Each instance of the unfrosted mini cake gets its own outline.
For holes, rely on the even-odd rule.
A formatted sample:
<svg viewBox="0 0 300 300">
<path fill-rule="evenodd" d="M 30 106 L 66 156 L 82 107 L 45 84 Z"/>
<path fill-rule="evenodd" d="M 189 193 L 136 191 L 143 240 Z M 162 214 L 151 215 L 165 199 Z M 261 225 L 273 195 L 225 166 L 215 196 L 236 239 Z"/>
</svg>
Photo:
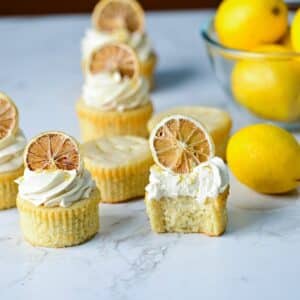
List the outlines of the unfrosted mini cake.
<svg viewBox="0 0 300 300">
<path fill-rule="evenodd" d="M 149 175 L 149 170 L 153 162 L 148 142 L 145 138 L 133 136 L 113 136 L 111 137 L 103 137 L 83 144 L 83 151 L 86 167 L 91 173 L 96 182 L 101 194 L 101 202 L 116 203 L 127 201 L 134 198 L 144 196 L 145 187 L 148 183 Z"/>
</svg>

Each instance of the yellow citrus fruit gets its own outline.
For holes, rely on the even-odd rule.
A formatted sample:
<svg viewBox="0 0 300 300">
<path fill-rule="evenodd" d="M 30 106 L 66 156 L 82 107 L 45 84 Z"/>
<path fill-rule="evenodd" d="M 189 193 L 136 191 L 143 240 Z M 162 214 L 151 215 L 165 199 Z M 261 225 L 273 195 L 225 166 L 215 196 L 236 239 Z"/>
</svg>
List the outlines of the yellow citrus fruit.
<svg viewBox="0 0 300 300">
<path fill-rule="evenodd" d="M 257 124 L 243 128 L 230 138 L 227 150 L 227 159 L 229 167 L 239 181 L 258 192 L 269 194 L 278 194 L 290 191 L 300 185 L 300 146 L 294 136 L 288 132 L 276 126 L 269 124 Z"/>
<path fill-rule="evenodd" d="M 293 49 L 298 52 L 300 52 L 300 10 L 299 8 L 293 20 L 291 27 L 291 37 Z"/>
<path fill-rule="evenodd" d="M 273 53 L 276 58 L 254 59 L 243 60 L 237 63 L 233 70 L 231 79 L 233 95 L 236 101 L 244 106 L 259 117 L 282 122 L 291 122 L 300 118 L 300 62 L 295 59 L 291 59 L 288 55 L 282 58 L 276 57 L 276 53 L 286 53 L 290 52 L 285 47 L 278 45 L 267 45 L 254 49 L 258 52 L 266 52 Z"/>
<path fill-rule="evenodd" d="M 291 38 L 291 29 L 290 26 L 285 34 L 279 42 L 280 45 L 284 46 L 287 50 L 292 51 L 293 51 L 293 48 Z"/>
<path fill-rule="evenodd" d="M 266 45 L 261 45 L 253 49 L 254 52 L 269 53 L 274 53 L 272 54 L 281 53 L 286 53 L 290 52 L 288 48 L 282 45 L 274 44 L 264 44 Z"/>
<path fill-rule="evenodd" d="M 222 2 L 217 11 L 215 19 L 215 28 L 221 43 L 229 47 L 247 50 L 252 49 L 260 44 L 273 43 L 279 40 L 285 33 L 288 27 L 288 10 L 286 5 L 283 0 L 227 0 Z"/>
</svg>

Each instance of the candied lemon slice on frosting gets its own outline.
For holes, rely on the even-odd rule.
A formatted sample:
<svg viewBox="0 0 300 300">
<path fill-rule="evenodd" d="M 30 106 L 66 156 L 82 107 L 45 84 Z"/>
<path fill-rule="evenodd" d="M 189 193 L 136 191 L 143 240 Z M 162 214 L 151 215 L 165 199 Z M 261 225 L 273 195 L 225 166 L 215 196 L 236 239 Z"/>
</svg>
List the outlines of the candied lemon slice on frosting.
<svg viewBox="0 0 300 300">
<path fill-rule="evenodd" d="M 180 115 L 173 115 L 162 120 L 153 130 L 150 137 L 150 146 L 153 157 L 157 165 L 158 165 L 164 169 L 170 170 L 176 173 L 189 173 L 197 166 L 214 156 L 214 144 L 209 134 L 205 128 L 200 122 L 188 117 Z"/>
<path fill-rule="evenodd" d="M 88 69 L 90 73 L 95 74 L 102 72 L 107 72 L 111 73 L 118 72 L 122 77 L 126 76 L 130 78 L 136 77 L 139 73 L 139 66 L 138 59 L 133 49 L 126 45 L 121 43 L 112 43 L 103 46 L 95 50 L 92 54 L 89 62 Z"/>
<path fill-rule="evenodd" d="M 144 29 L 144 12 L 142 8 L 138 2 L 134 0 L 102 0 L 95 6 L 92 17 L 94 27 L 99 30 L 103 31 L 110 32 L 121 29 L 126 29 L 130 32 L 142 32 Z"/>
<path fill-rule="evenodd" d="M 78 170 L 80 167 L 80 161 L 79 146 L 77 142 L 71 137 L 64 133 L 60 132 L 47 132 L 38 136 L 31 140 L 27 147 L 25 151 L 25 164 L 29 170 L 33 171 L 52 170 Z"/>
<path fill-rule="evenodd" d="M 202 106 L 181 106 L 177 107 L 174 107 L 162 112 L 155 114 L 149 121 L 147 125 L 149 132 L 163 119 L 169 116 L 177 114 L 184 115 L 188 117 L 191 117 L 196 120 L 203 124 L 211 136 L 214 142 L 216 155 L 221 157 L 225 160 L 225 153 L 227 142 L 232 126 L 232 121 L 229 113 L 223 110 L 214 107 Z"/>
<path fill-rule="evenodd" d="M 6 95 L 5 94 L 0 92 L 0 140 L 2 140 L 6 138 L 15 133 L 18 129 L 18 111 L 15 105 L 11 99 Z"/>
</svg>

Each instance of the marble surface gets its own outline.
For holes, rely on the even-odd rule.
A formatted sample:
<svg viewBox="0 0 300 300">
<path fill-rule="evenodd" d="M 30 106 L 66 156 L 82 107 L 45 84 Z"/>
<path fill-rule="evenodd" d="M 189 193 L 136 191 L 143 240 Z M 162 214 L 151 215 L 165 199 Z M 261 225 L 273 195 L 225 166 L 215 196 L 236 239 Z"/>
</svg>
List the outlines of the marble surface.
<svg viewBox="0 0 300 300">
<path fill-rule="evenodd" d="M 59 250 L 34 248 L 23 241 L 18 224 L 18 215 L 16 209 L 0 212 L 0 299 L 86 300 L 127 299 L 237 299 L 249 300 L 282 299 L 296 300 L 300 298 L 299 282 L 300 270 L 300 198 L 297 192 L 281 197 L 269 197 L 256 194 L 238 183 L 232 177 L 232 191 L 229 201 L 229 226 L 226 234 L 219 238 L 210 238 L 200 235 L 181 235 L 173 234 L 157 235 L 151 232 L 146 216 L 143 200 L 119 205 L 101 205 L 101 233 L 85 245 Z M 64 130 L 78 137 L 78 127 L 73 104 L 80 94 L 82 79 L 79 63 L 80 59 L 79 42 L 89 23 L 89 16 L 60 16 L 58 17 L 0 19 L 0 34 L 2 43 L 0 49 L 0 87 L 14 98 L 21 111 L 21 124 L 28 138 L 43 130 L 55 129 Z M 158 111 L 180 103 L 215 105 L 229 110 L 233 114 L 235 130 L 250 121 L 232 105 L 213 77 L 199 33 L 199 25 L 208 20 L 211 11 L 176 13 L 153 13 L 148 16 L 148 28 L 161 60 L 157 74 L 157 88 L 152 97 Z"/>
</svg>

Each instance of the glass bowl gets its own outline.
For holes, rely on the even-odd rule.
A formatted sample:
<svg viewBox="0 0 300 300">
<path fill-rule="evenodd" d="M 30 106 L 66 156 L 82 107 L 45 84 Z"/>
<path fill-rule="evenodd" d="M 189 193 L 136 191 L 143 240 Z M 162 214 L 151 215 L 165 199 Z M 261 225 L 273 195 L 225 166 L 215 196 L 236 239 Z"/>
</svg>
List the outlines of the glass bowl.
<svg viewBox="0 0 300 300">
<path fill-rule="evenodd" d="M 218 80 L 227 94 L 247 115 L 251 114 L 254 121 L 270 121 L 282 127 L 292 130 L 300 129 L 300 53 L 293 52 L 288 50 L 284 52 L 274 51 L 253 52 L 229 48 L 221 44 L 218 40 L 214 27 L 213 19 L 201 30 L 201 34 L 204 40 L 211 65 Z"/>
</svg>

